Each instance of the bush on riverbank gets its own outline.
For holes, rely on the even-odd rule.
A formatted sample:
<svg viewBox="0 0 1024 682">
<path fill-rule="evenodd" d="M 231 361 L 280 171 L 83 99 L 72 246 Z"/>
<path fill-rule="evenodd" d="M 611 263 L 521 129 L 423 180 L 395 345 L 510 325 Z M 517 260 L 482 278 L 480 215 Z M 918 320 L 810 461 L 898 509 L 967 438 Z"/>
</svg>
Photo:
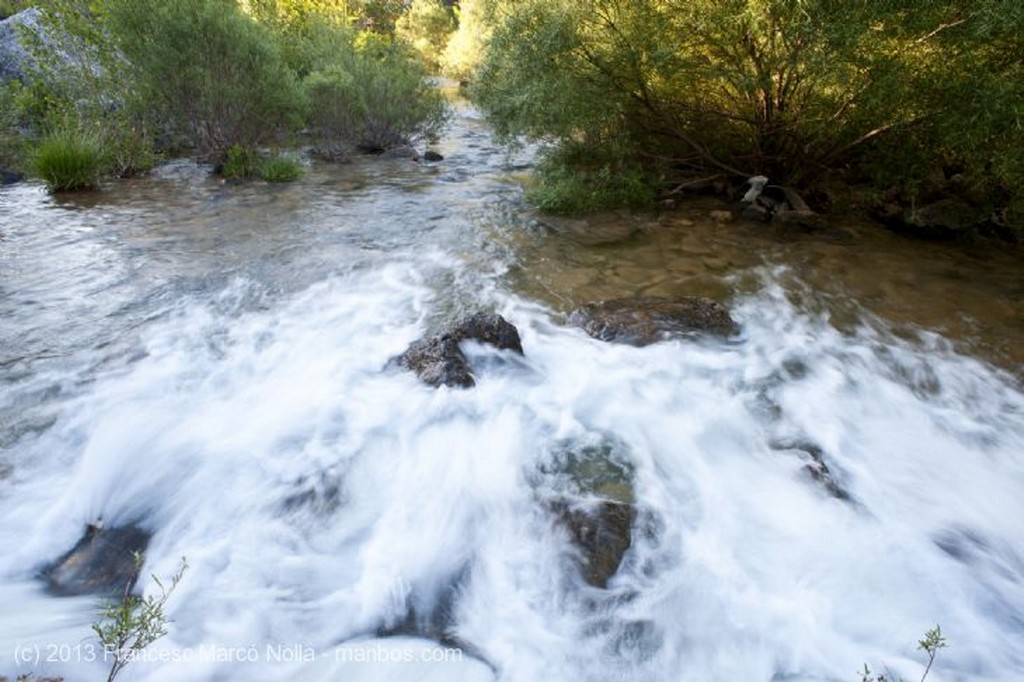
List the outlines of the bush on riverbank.
<svg viewBox="0 0 1024 682">
<path fill-rule="evenodd" d="M 55 192 L 96 188 L 108 164 L 108 160 L 105 154 L 102 136 L 93 131 L 70 126 L 63 126 L 50 132 L 43 137 L 34 151 L 33 163 L 35 174 L 43 180 L 50 191 Z"/>
<path fill-rule="evenodd" d="M 618 208 L 642 208 L 652 203 L 653 193 L 650 180 L 636 167 L 623 167 L 614 153 L 608 150 L 566 145 L 545 153 L 535 170 L 535 182 L 527 189 L 527 198 L 543 211 L 555 214 L 574 214 Z"/>
<path fill-rule="evenodd" d="M 277 154 L 262 154 L 252 149 L 239 146 L 234 146 L 228 150 L 225 160 L 219 167 L 219 174 L 226 179 L 261 179 L 268 182 L 289 182 L 299 179 L 303 174 L 302 166 L 298 161 L 288 156 Z"/>
<path fill-rule="evenodd" d="M 19 108 L 16 101 L 18 92 L 21 88 L 16 84 L 4 85 L 0 84 L 0 170 L 17 171 L 23 170 L 25 140 L 20 130 L 21 125 Z"/>
<path fill-rule="evenodd" d="M 440 92 L 427 84 L 425 71 L 402 44 L 365 34 L 359 35 L 333 30 L 320 33 L 311 52 L 311 72 L 302 82 L 309 102 L 308 126 L 319 154 L 327 158 L 337 158 L 344 155 L 349 145 L 362 151 L 374 153 L 409 144 L 418 139 L 430 139 L 439 134 L 447 120 L 448 108 Z"/>
<path fill-rule="evenodd" d="M 171 4 L 154 0 L 105 0 L 90 4 L 87 12 L 77 0 L 52 0 L 44 14 L 45 34 L 25 37 L 39 64 L 17 109 L 29 123 L 30 136 L 68 124 L 82 129 L 103 130 L 110 175 L 125 176 L 153 166 L 155 144 L 171 152 L 187 151 L 222 168 L 231 149 L 254 150 L 294 145 L 301 134 L 311 134 L 316 147 L 324 149 L 356 148 L 379 151 L 436 135 L 445 121 L 447 108 L 439 92 L 426 84 L 424 69 L 405 44 L 352 28 L 340 0 L 292 1 L 272 0 L 183 0 Z M 302 172 L 300 166 L 281 159 L 240 175 L 265 175 L 284 180 Z M 11 144 L 6 110 L 0 131 L 0 153 L 14 157 L 24 153 Z"/>
<path fill-rule="evenodd" d="M 276 140 L 299 125 L 302 105 L 297 79 L 282 57 L 277 38 L 269 28 L 245 15 L 234 4 L 217 0 L 180 0 L 170 3 L 141 0 L 105 0 L 102 16 L 117 49 L 133 67 L 135 86 L 147 109 L 177 137 L 196 150 L 201 157 L 221 161 L 232 146 L 254 148 Z"/>
<path fill-rule="evenodd" d="M 830 176 L 918 198 L 936 172 L 959 177 L 979 213 L 1021 206 L 1024 162 L 1015 150 L 1024 145 L 1024 66 L 1018 56 L 1024 48 L 1024 8 L 990 0 L 965 2 L 887 0 L 873 3 L 849 3 L 734 0 L 640 0 L 628 4 L 609 0 L 525 0 L 502 3 L 474 93 L 500 134 L 509 139 L 521 135 L 555 144 L 614 149 L 621 167 L 632 167 L 668 187 L 695 176 L 717 174 L 740 178 L 763 174 L 780 183 L 807 188 Z"/>
</svg>

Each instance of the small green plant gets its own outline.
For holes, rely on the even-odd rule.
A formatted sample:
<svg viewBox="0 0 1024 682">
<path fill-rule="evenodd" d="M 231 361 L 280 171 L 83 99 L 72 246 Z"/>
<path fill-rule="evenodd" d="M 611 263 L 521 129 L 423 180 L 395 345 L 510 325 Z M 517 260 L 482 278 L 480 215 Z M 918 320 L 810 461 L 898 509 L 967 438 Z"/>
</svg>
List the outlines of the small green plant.
<svg viewBox="0 0 1024 682">
<path fill-rule="evenodd" d="M 226 179 L 236 179 L 241 180 L 257 178 L 270 182 L 289 182 L 299 179 L 303 173 L 303 168 L 298 161 L 288 156 L 282 155 L 263 156 L 255 150 L 237 145 L 229 149 L 226 158 L 219 168 L 219 174 Z"/>
<path fill-rule="evenodd" d="M 249 179 L 257 176 L 259 161 L 258 153 L 254 150 L 240 145 L 233 145 L 228 150 L 226 157 L 219 170 L 220 175 L 226 179 Z"/>
<path fill-rule="evenodd" d="M 941 626 L 937 625 L 926 631 L 924 636 L 918 643 L 918 649 L 924 651 L 928 657 L 927 664 L 919 682 L 924 682 L 929 674 L 939 649 L 945 648 L 949 645 L 941 632 Z M 859 673 L 861 682 L 901 682 L 901 678 L 894 678 L 886 673 L 874 674 L 865 663 L 863 669 Z"/>
<path fill-rule="evenodd" d="M 113 659 L 106 682 L 112 682 L 123 669 L 141 650 L 167 634 L 167 626 L 170 621 L 164 611 L 164 606 L 183 576 L 188 564 L 183 556 L 178 569 L 166 587 L 155 575 L 151 576 L 160 590 L 160 595 L 151 595 L 144 598 L 131 593 L 132 582 L 126 585 L 123 599 L 109 604 L 100 612 L 101 620 L 91 625 L 101 644 L 106 658 Z M 141 569 L 142 557 L 137 551 L 134 556 L 137 569 Z"/>
<path fill-rule="evenodd" d="M 35 173 L 44 181 L 51 192 L 57 192 L 95 188 L 108 164 L 101 136 L 88 130 L 82 130 L 72 126 L 60 126 L 43 137 L 35 151 L 34 166 Z"/>
<path fill-rule="evenodd" d="M 258 166 L 258 176 L 267 182 L 278 183 L 295 181 L 303 176 L 303 166 L 296 160 L 288 156 L 280 155 L 275 155 L 263 159 Z"/>
</svg>

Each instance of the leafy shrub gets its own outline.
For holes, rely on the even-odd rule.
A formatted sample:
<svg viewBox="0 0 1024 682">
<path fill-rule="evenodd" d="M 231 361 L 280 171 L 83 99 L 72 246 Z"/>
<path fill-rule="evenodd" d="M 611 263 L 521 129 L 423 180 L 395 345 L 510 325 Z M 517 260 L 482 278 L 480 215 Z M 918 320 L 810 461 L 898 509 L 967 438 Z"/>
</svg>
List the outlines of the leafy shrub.
<svg viewBox="0 0 1024 682">
<path fill-rule="evenodd" d="M 498 0 L 462 0 L 457 11 L 457 28 L 450 36 L 441 57 L 442 74 L 466 82 L 473 80 L 486 51 L 486 46 L 490 38 L 493 27 L 492 21 Z"/>
<path fill-rule="evenodd" d="M 300 179 L 303 175 L 303 168 L 301 164 L 293 158 L 282 155 L 274 155 L 263 159 L 258 169 L 258 177 L 268 182 L 278 183 L 285 182 L 291 182 Z"/>
<path fill-rule="evenodd" d="M 613 155 L 603 151 L 581 149 L 570 146 L 549 152 L 538 166 L 534 183 L 527 191 L 527 198 L 543 211 L 556 214 L 573 214 L 621 207 L 640 208 L 650 205 L 653 199 L 650 183 L 641 169 L 624 166 Z"/>
<path fill-rule="evenodd" d="M 190 142 L 203 157 L 221 159 L 233 145 L 254 148 L 274 139 L 296 124 L 302 103 L 295 75 L 282 58 L 276 34 L 267 26 L 240 11 L 236 3 L 223 0 L 177 0 L 173 2 L 155 2 L 151 0 L 107 0 L 103 3 L 104 21 L 117 48 L 134 69 L 135 84 L 145 108 Z"/>
<path fill-rule="evenodd" d="M 503 3 L 475 89 L 476 99 L 504 137 L 523 135 L 564 144 L 613 145 L 628 163 L 657 166 L 683 176 L 711 171 L 744 178 L 759 173 L 788 184 L 809 185 L 829 169 L 840 169 L 854 177 L 904 183 L 947 162 L 963 166 L 970 181 L 988 187 L 993 199 L 1024 187 L 1024 163 L 1016 150 L 1024 143 L 1024 66 L 1019 59 L 1024 33 L 1024 7 L 991 0 L 969 2 L 882 0 L 870 3 L 778 0 L 522 0 Z"/>
<path fill-rule="evenodd" d="M 102 136 L 92 131 L 64 125 L 44 136 L 34 151 L 34 171 L 46 184 L 50 191 L 55 192 L 95 188 L 108 165 L 108 160 L 103 148 Z"/>
<path fill-rule="evenodd" d="M 305 78 L 303 85 L 309 104 L 309 126 L 315 138 L 318 152 L 329 158 L 340 157 L 348 145 L 371 153 L 408 144 L 415 139 L 436 137 L 447 120 L 448 110 L 442 95 L 426 83 L 423 69 L 401 45 L 373 39 L 359 43 L 350 35 L 347 44 L 319 56 L 314 62 L 315 70 Z"/>
<path fill-rule="evenodd" d="M 441 0 L 413 0 L 402 16 L 398 19 L 395 29 L 395 36 L 411 45 L 420 55 L 428 69 L 436 73 L 440 70 L 442 53 L 456 27 L 453 11 Z"/>
<path fill-rule="evenodd" d="M 20 86 L 16 83 L 0 84 L 0 169 L 13 170 L 22 168 L 24 164 L 25 141 L 20 129 L 21 125 L 19 110 L 17 99 Z"/>
<path fill-rule="evenodd" d="M 110 173 L 116 177 L 123 178 L 139 175 L 151 170 L 157 164 L 158 156 L 153 148 L 152 140 L 147 125 L 129 115 L 119 115 L 115 113 L 108 117 L 108 128 L 103 134 Z"/>
<path fill-rule="evenodd" d="M 224 162 L 219 167 L 219 174 L 226 179 L 249 179 L 257 177 L 260 160 L 257 152 L 250 148 L 239 145 L 234 145 L 228 149 Z"/>
</svg>

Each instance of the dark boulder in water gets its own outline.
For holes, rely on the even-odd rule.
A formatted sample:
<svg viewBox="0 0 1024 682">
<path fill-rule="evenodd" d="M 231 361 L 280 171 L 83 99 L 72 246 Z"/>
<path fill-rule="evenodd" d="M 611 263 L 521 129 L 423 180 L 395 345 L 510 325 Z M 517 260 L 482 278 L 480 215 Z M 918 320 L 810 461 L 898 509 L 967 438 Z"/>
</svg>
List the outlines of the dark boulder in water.
<svg viewBox="0 0 1024 682">
<path fill-rule="evenodd" d="M 0 168 L 0 185 L 5 185 L 14 184 L 21 181 L 23 179 L 23 175 L 19 172 L 3 168 Z"/>
<path fill-rule="evenodd" d="M 89 524 L 84 535 L 70 551 L 44 570 L 43 575 L 51 592 L 59 596 L 72 596 L 90 594 L 108 595 L 112 597 L 122 596 L 133 586 L 138 576 L 138 567 L 135 556 L 144 552 L 150 539 L 149 533 L 134 525 L 106 528 L 99 524 Z"/>
<path fill-rule="evenodd" d="M 418 340 L 396 359 L 398 365 L 411 370 L 425 383 L 433 387 L 445 386 L 467 388 L 474 386 L 475 382 L 469 363 L 459 346 L 462 341 L 473 340 L 504 350 L 510 350 L 522 356 L 523 351 L 518 330 L 501 316 L 496 314 L 479 313 L 462 321 L 440 335 Z"/>
<path fill-rule="evenodd" d="M 812 442 L 800 439 L 796 440 L 784 439 L 771 442 L 769 445 L 773 450 L 794 452 L 805 461 L 803 472 L 829 495 L 836 499 L 846 501 L 851 499 L 849 494 L 840 484 L 826 463 L 826 456 L 824 450 L 818 445 Z"/>
<path fill-rule="evenodd" d="M 577 503 L 566 499 L 557 499 L 548 504 L 559 523 L 567 529 L 573 542 L 580 551 L 579 566 L 583 578 L 589 585 L 603 589 L 617 572 L 622 560 L 632 543 L 632 530 L 636 515 L 635 505 L 609 500 Z"/>
<path fill-rule="evenodd" d="M 676 299 L 647 296 L 639 296 L 592 303 L 579 308 L 570 315 L 570 322 L 579 326 L 591 336 L 600 340 L 618 342 L 639 346 L 647 345 L 670 338 L 702 333 L 724 336 L 735 334 L 739 329 L 726 308 L 712 299 L 700 297 L 687 297 Z"/>
</svg>

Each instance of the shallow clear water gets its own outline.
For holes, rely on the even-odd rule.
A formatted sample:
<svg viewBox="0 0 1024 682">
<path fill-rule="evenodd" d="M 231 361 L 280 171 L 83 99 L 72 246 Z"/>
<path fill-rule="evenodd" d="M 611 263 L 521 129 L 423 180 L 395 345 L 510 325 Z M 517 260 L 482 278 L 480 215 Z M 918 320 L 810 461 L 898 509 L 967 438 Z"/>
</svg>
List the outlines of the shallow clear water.
<svg viewBox="0 0 1024 682">
<path fill-rule="evenodd" d="M 1020 386 L 1024 283 L 1012 255 L 917 246 L 856 223 L 830 235 L 799 235 L 761 225 L 711 222 L 703 203 L 663 216 L 606 216 L 578 222 L 540 218 L 523 203 L 517 181 L 529 158 L 505 155 L 472 110 L 462 109 L 435 165 L 366 160 L 342 167 L 319 167 L 293 186 L 226 185 L 183 163 L 91 195 L 54 199 L 30 183 L 0 190 L 0 517 L 0 673 L 48 672 L 74 679 L 103 679 L 91 630 L 96 600 L 48 596 L 37 572 L 75 544 L 88 522 L 137 523 L 153 532 L 143 575 L 169 576 L 184 555 L 190 566 L 169 604 L 170 634 L 124 672 L 126 680 L 404 679 L 597 680 L 855 680 L 864 663 L 918 680 L 924 659 L 913 647 L 926 629 L 939 623 L 952 645 L 939 653 L 931 680 L 1020 680 L 1024 673 L 1024 401 Z M 614 443 L 638 509 L 631 547 L 607 591 L 589 587 L 575 573 L 572 543 L 542 501 L 573 490 L 558 474 L 567 444 Z M 639 348 L 603 344 L 564 324 L 565 313 L 583 301 L 634 294 L 711 294 L 730 305 L 744 332 L 731 341 L 675 341 Z M 481 307 L 503 313 L 523 335 L 524 359 L 472 347 L 478 385 L 470 391 L 429 389 L 387 362 L 422 334 Z M 459 663 L 422 639 L 376 639 L 410 613 L 447 612 L 446 633 L 463 648 Z M 814 447 L 847 499 L 837 498 L 805 471 Z M 353 649 L 408 657 L 399 664 L 345 658 Z"/>
</svg>

